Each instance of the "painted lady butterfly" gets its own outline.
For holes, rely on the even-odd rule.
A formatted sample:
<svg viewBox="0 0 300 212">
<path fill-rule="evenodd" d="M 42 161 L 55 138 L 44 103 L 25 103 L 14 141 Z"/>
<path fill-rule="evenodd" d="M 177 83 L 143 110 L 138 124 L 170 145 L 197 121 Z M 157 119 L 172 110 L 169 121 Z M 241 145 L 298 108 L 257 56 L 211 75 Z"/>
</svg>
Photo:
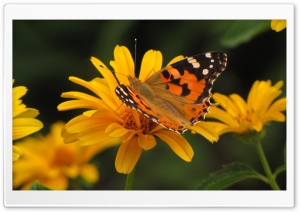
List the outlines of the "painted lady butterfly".
<svg viewBox="0 0 300 212">
<path fill-rule="evenodd" d="M 189 57 L 177 62 L 158 71 L 152 75 L 144 82 L 140 81 L 139 79 L 128 76 L 130 86 L 122 84 L 115 89 L 116 94 L 126 106 L 138 111 L 155 122 L 170 130 L 174 131 L 180 134 L 186 131 L 185 124 L 193 125 L 199 121 L 203 121 L 210 106 L 210 93 L 213 83 L 226 67 L 227 61 L 227 54 L 220 52 L 208 52 Z"/>
</svg>

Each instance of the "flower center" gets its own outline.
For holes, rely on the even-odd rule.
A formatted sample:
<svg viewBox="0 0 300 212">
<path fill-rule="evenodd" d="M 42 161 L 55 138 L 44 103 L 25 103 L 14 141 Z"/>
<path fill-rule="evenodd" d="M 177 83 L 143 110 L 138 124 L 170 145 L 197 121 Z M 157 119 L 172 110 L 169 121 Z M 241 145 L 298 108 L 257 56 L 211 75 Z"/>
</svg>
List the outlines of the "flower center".
<svg viewBox="0 0 300 212">
<path fill-rule="evenodd" d="M 239 125 L 244 127 L 248 129 L 251 129 L 251 127 L 253 124 L 253 117 L 254 111 L 252 108 L 251 110 L 248 110 L 247 109 L 246 114 L 238 113 L 237 117 L 235 117 L 236 120 Z"/>
<path fill-rule="evenodd" d="M 71 165 L 74 161 L 75 160 L 75 156 L 74 156 L 73 152 L 72 152 L 65 148 L 61 147 L 62 148 L 58 148 L 55 153 L 55 157 L 53 163 L 54 166 L 67 166 Z"/>
<path fill-rule="evenodd" d="M 120 116 L 124 121 L 124 125 L 123 123 L 124 128 L 128 129 L 132 129 L 136 131 L 141 130 L 143 134 L 146 134 L 152 131 L 158 124 L 154 122 L 150 119 L 145 116 L 139 112 L 133 109 L 131 109 L 125 106 L 122 106 L 120 109 Z"/>
</svg>

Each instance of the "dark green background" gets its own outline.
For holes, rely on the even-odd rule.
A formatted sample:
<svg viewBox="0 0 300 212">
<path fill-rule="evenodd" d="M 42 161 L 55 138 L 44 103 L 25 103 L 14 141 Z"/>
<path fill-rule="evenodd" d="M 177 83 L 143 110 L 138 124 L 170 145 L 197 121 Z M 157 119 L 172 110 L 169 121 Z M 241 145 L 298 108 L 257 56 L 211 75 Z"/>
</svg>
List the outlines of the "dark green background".
<svg viewBox="0 0 300 212">
<path fill-rule="evenodd" d="M 270 29 L 270 20 L 154 20 L 69 20 L 14 20 L 13 25 L 13 77 L 15 81 L 14 86 L 23 85 L 29 89 L 27 94 L 23 98 L 25 104 L 41 111 L 38 117 L 45 125 L 41 133 L 47 133 L 51 124 L 59 120 L 67 121 L 82 112 L 78 110 L 62 112 L 57 112 L 57 105 L 65 100 L 60 97 L 61 93 L 67 91 L 88 91 L 68 80 L 68 76 L 75 76 L 87 80 L 99 77 L 99 73 L 89 60 L 91 56 L 97 57 L 109 67 L 109 61 L 113 59 L 113 51 L 116 45 L 125 45 L 134 56 L 134 39 L 137 38 L 137 71 L 144 53 L 149 49 L 160 50 L 163 55 L 163 65 L 167 64 L 172 58 L 178 55 L 190 56 L 213 50 L 226 52 L 228 56 L 228 65 L 225 71 L 215 83 L 212 92 L 219 92 L 227 95 L 235 92 L 245 98 L 255 80 L 272 80 L 272 85 L 280 80 L 284 81 L 283 93 L 281 97 L 286 96 L 286 29 L 278 33 Z M 148 190 L 179 189 L 189 190 L 194 188 L 200 181 L 210 173 L 219 169 L 225 164 L 238 161 L 247 163 L 263 174 L 264 172 L 253 147 L 235 139 L 230 135 L 223 135 L 217 143 L 212 144 L 199 135 L 193 135 L 188 131 L 184 135 L 193 147 L 195 154 L 192 163 L 186 163 L 176 155 L 172 151 L 164 142 L 160 141 L 154 149 L 143 152 L 136 168 L 134 189 Z M 262 142 L 272 170 L 283 164 L 285 160 L 284 155 L 286 139 L 286 124 L 272 122 L 266 127 L 267 135 Z M 125 184 L 126 176 L 115 171 L 114 164 L 117 148 L 111 148 L 95 158 L 94 162 L 100 167 L 101 181 L 90 189 L 113 189 L 122 190 Z M 257 180 L 246 180 L 228 189 L 259 190 L 269 189 L 268 185 Z M 282 189 L 286 189 L 286 177 L 284 173 L 279 175 L 279 184 Z M 77 189 L 79 184 L 74 183 L 70 189 Z"/>
</svg>

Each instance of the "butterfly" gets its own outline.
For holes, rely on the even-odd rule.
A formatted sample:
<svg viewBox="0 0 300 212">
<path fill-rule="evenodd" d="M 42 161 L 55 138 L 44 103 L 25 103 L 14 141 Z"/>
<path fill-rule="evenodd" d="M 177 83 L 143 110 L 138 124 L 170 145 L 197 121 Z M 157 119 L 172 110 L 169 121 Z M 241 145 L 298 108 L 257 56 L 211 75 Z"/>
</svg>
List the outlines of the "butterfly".
<svg viewBox="0 0 300 212">
<path fill-rule="evenodd" d="M 225 69 L 227 64 L 227 57 L 226 53 L 220 52 L 208 52 L 186 58 L 161 69 L 153 74 L 144 82 L 132 76 L 128 76 L 130 85 L 121 84 L 116 87 L 115 92 L 121 101 L 128 107 L 136 110 L 160 125 L 169 130 L 182 134 L 187 130 L 186 125 L 192 125 L 204 120 L 210 106 L 210 99 L 211 91 L 214 82 Z"/>
</svg>

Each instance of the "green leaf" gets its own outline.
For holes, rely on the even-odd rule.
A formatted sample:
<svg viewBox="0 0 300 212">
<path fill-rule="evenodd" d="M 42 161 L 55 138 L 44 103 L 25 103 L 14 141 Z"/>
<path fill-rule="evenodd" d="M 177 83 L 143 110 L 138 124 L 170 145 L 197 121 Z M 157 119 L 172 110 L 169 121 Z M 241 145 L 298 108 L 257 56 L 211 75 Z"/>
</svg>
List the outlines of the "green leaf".
<svg viewBox="0 0 300 212">
<path fill-rule="evenodd" d="M 278 167 L 275 171 L 273 175 L 275 179 L 276 179 L 279 174 L 285 171 L 286 171 L 286 165 L 281 165 L 283 166 Z"/>
<path fill-rule="evenodd" d="M 30 186 L 29 190 L 52 190 L 42 185 L 37 181 L 36 181 Z"/>
<path fill-rule="evenodd" d="M 223 36 L 221 40 L 222 45 L 233 48 L 241 44 L 249 41 L 255 37 L 256 36 L 271 29 L 270 24 L 270 20 L 237 20 L 228 28 L 226 32 Z"/>
<path fill-rule="evenodd" d="M 260 179 L 266 182 L 268 181 L 265 176 L 261 175 L 248 165 L 243 163 L 237 162 L 229 164 L 223 166 L 223 168 L 215 172 L 210 174 L 207 178 L 203 179 L 197 187 L 196 189 L 201 190 L 220 190 L 225 189 L 234 184 L 241 181 L 252 178 Z"/>
</svg>

